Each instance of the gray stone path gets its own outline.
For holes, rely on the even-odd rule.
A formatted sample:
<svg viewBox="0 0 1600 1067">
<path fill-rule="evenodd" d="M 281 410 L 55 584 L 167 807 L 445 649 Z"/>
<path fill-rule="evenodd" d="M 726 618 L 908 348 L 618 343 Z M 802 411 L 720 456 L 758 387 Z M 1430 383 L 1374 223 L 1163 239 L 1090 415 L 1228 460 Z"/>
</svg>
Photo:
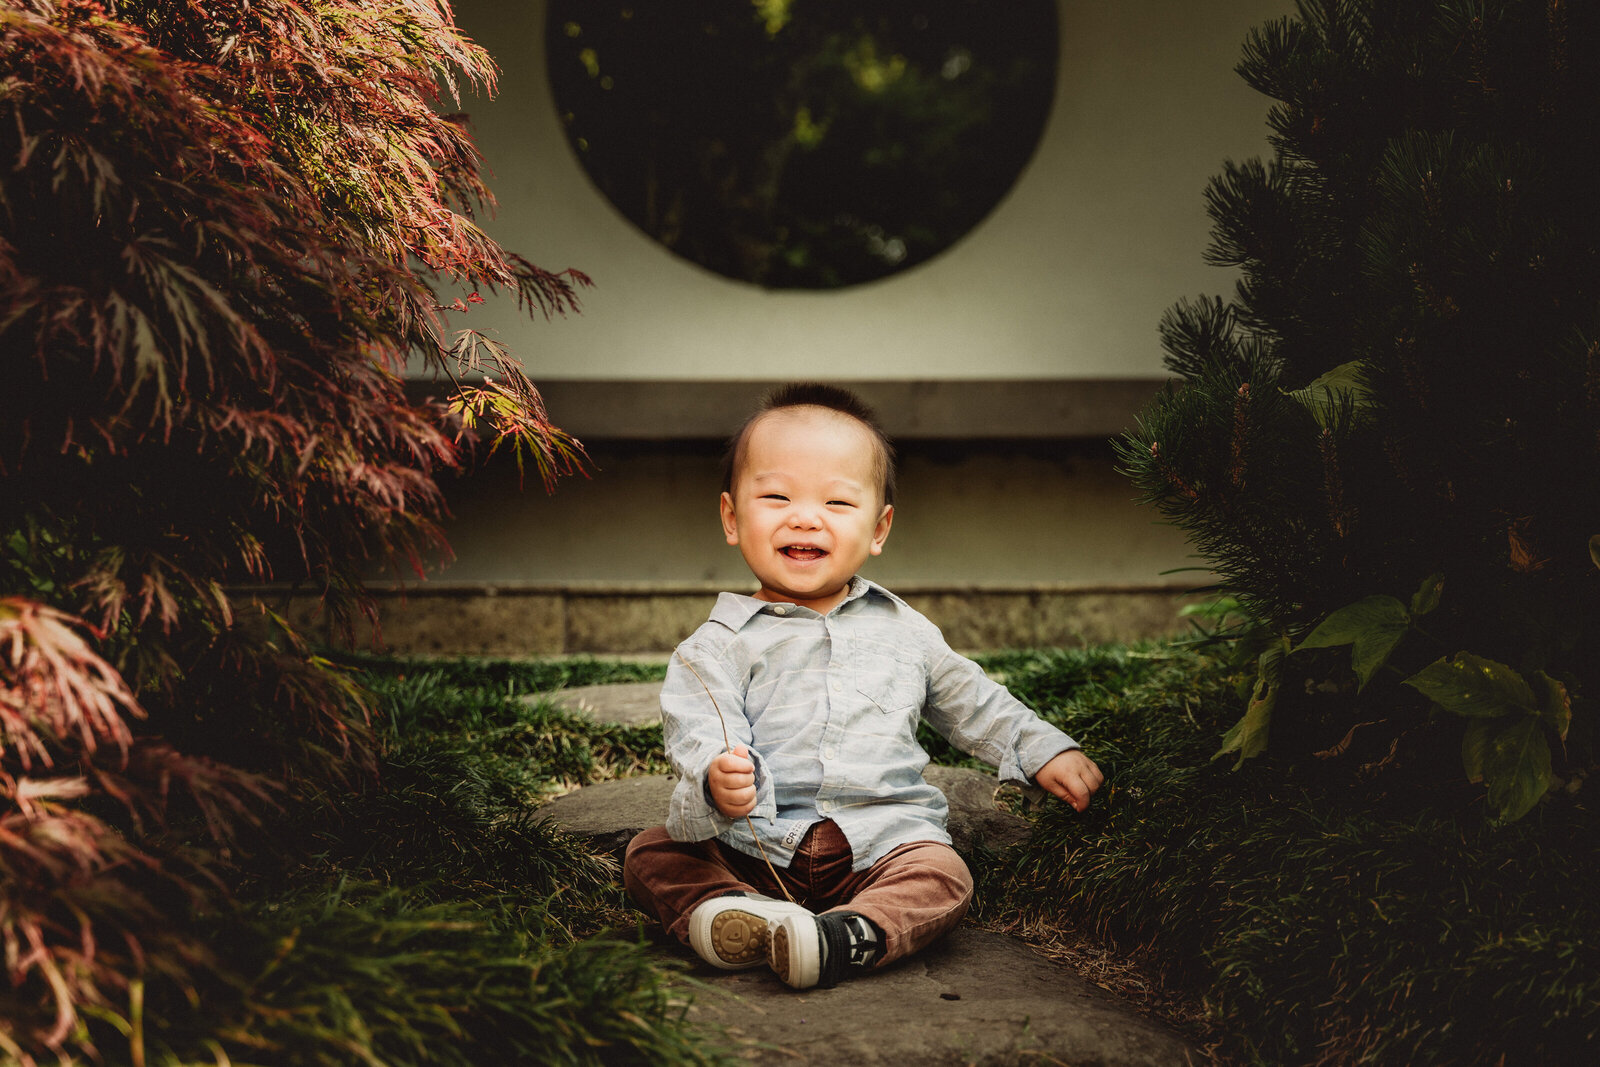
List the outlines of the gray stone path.
<svg viewBox="0 0 1600 1067">
<path fill-rule="evenodd" d="M 1135 1012 L 1121 1000 L 1011 937 L 963 926 L 932 947 L 873 974 L 826 990 L 793 991 L 764 969 L 721 975 L 699 966 L 692 973 L 712 989 L 696 998 L 690 1017 L 725 1028 L 728 1037 L 744 1047 L 750 1062 L 807 1065 L 918 1065 L 924 1067 L 965 1064 L 1177 1065 L 1195 1062 L 1187 1046 L 1160 1023 Z"/>
<path fill-rule="evenodd" d="M 1167 1027 L 1014 938 L 964 925 L 933 947 L 876 973 L 829 990 L 792 991 L 764 968 L 741 972 L 720 972 L 699 963 L 693 953 L 661 935 L 661 953 L 686 962 L 682 988 L 694 996 L 691 1017 L 726 1034 L 750 1062 L 822 1067 L 859 1065 L 1054 1064 L 1152 1067 L 1199 1062 L 1195 1051 Z M 619 859 L 631 835 L 663 821 L 673 779 L 658 775 L 594 784 L 553 800 L 541 809 L 542 816 Z M 929 767 L 925 777 L 944 791 L 951 804 L 950 830 L 958 849 L 969 855 L 977 842 L 997 849 L 1026 837 L 1030 824 L 1005 808 L 999 783 L 991 774 L 971 769 Z M 604 721 L 647 722 L 657 717 L 657 682 L 566 690 L 557 701 Z"/>
<path fill-rule="evenodd" d="M 635 725 L 648 724 L 659 720 L 660 712 L 659 698 L 661 682 L 645 682 L 586 686 L 560 690 L 550 695 L 559 706 L 590 715 L 599 721 Z"/>
</svg>

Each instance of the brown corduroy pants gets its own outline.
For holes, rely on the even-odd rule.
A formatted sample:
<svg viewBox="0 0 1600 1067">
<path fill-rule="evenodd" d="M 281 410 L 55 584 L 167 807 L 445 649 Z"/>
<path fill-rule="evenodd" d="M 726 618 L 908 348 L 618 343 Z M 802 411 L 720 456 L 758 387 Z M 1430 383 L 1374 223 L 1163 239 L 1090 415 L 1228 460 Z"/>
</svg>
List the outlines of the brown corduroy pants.
<svg viewBox="0 0 1600 1067">
<path fill-rule="evenodd" d="M 973 883 L 966 865 L 952 848 L 940 842 L 920 841 L 899 846 L 865 871 L 851 871 L 853 856 L 846 837 L 830 819 L 812 826 L 800 843 L 790 868 L 776 868 L 778 877 L 796 902 L 813 911 L 846 910 L 865 915 L 885 934 L 886 946 L 877 966 L 908 955 L 928 945 L 958 924 L 971 900 Z M 624 885 L 634 900 L 681 942 L 688 943 L 689 916 L 700 903 L 735 890 L 751 891 L 783 900 L 785 894 L 764 861 L 712 840 L 684 842 L 672 840 L 663 826 L 639 833 L 628 845 L 624 865 Z"/>
</svg>

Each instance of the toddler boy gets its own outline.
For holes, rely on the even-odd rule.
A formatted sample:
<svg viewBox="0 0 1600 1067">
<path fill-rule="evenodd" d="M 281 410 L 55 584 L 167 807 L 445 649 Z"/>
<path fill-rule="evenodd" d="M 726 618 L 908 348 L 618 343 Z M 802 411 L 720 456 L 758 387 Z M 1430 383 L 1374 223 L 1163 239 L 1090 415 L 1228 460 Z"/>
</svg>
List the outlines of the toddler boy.
<svg viewBox="0 0 1600 1067">
<path fill-rule="evenodd" d="M 670 664 L 661 697 L 666 751 L 679 776 L 665 826 L 643 832 L 630 843 L 623 868 L 626 888 L 638 903 L 711 965 L 732 970 L 766 963 L 792 987 L 831 986 L 844 977 L 913 953 L 955 927 L 968 908 L 973 880 L 946 832 L 947 802 L 920 774 L 929 759 L 915 738 L 922 717 L 962 749 L 998 766 L 1002 779 L 1036 783 L 1082 812 L 1103 778 L 1072 738 L 1042 720 L 945 643 L 936 627 L 892 594 L 855 573 L 868 556 L 881 553 L 893 519 L 894 455 L 871 410 L 846 389 L 799 383 L 776 390 L 733 438 L 728 451 L 720 506 L 723 529 L 760 583 L 753 597 L 722 592 L 709 620 L 680 645 Z"/>
</svg>

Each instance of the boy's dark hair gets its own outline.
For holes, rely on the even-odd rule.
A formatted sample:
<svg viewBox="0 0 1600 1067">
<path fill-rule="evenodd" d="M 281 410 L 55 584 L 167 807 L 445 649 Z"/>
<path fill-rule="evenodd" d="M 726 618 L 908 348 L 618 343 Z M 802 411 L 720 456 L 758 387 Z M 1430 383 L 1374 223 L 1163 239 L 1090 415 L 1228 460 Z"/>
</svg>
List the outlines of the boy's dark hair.
<svg viewBox="0 0 1600 1067">
<path fill-rule="evenodd" d="M 860 422 L 877 441 L 875 464 L 884 504 L 893 505 L 895 486 L 895 455 L 891 442 L 878 423 L 873 409 L 852 392 L 840 387 L 815 382 L 795 382 L 776 387 L 765 396 L 757 410 L 749 416 L 729 440 L 722 462 L 722 491 L 731 493 L 735 473 L 741 461 L 745 441 L 752 426 L 762 417 L 776 410 L 793 407 L 814 406 L 837 412 Z"/>
</svg>

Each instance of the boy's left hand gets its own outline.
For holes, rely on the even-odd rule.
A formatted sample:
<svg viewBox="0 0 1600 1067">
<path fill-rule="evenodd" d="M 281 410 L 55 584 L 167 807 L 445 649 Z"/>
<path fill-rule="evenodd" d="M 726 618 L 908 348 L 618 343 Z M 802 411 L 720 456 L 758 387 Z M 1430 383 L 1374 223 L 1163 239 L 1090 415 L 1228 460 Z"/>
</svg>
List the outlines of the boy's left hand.
<svg viewBox="0 0 1600 1067">
<path fill-rule="evenodd" d="M 1078 812 L 1086 810 L 1094 793 L 1103 782 L 1103 776 L 1096 764 L 1078 748 L 1059 753 L 1044 765 L 1035 776 L 1036 783 L 1042 788 L 1069 804 Z"/>
</svg>

